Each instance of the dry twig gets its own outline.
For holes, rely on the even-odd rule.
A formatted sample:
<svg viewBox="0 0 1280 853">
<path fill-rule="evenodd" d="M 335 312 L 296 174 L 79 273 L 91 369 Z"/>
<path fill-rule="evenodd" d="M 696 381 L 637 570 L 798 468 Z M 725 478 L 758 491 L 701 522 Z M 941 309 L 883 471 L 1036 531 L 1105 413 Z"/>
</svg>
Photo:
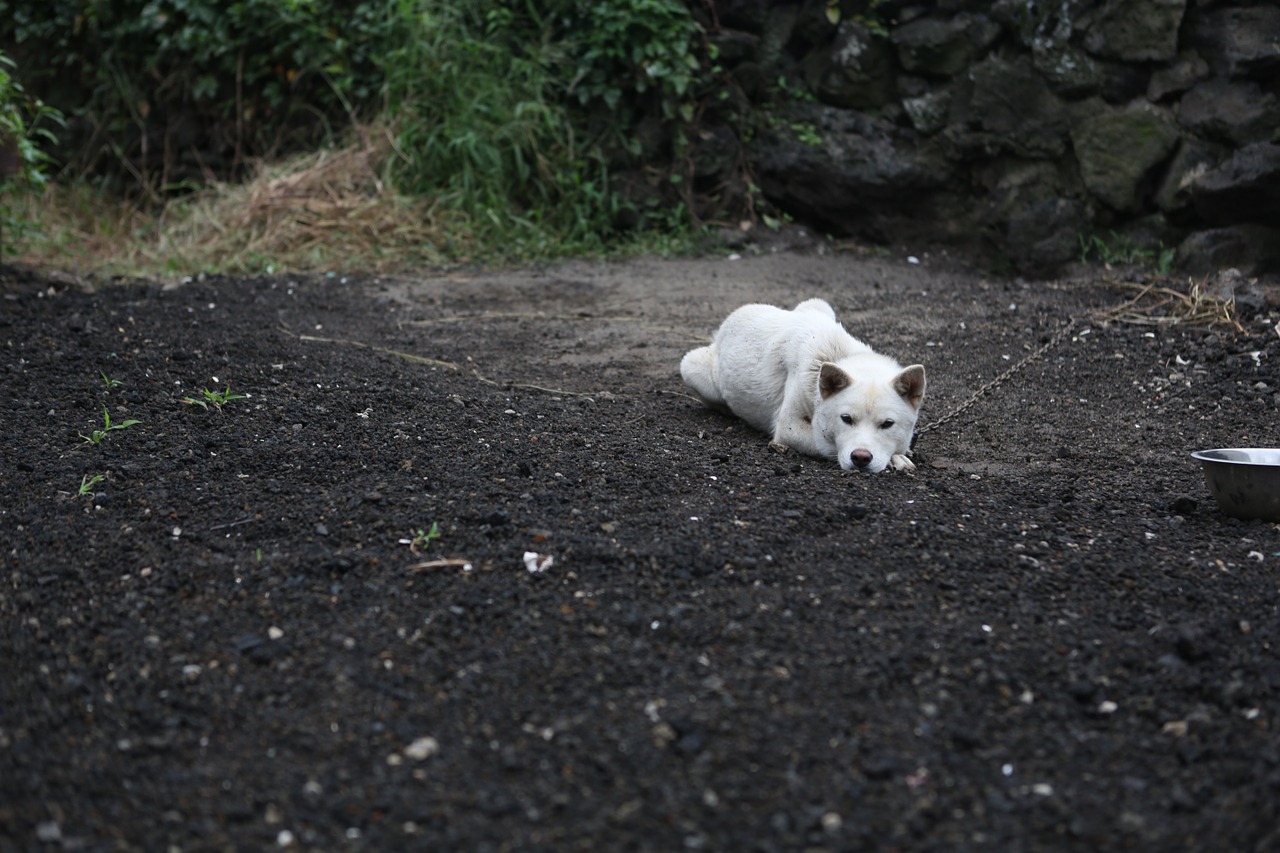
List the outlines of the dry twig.
<svg viewBox="0 0 1280 853">
<path fill-rule="evenodd" d="M 473 563 L 468 560 L 460 558 L 442 558 L 419 563 L 407 567 L 407 571 L 417 573 L 430 570 L 442 568 L 460 568 L 465 570 L 469 570 L 473 567 Z"/>
<path fill-rule="evenodd" d="M 490 379 L 476 371 L 465 371 L 456 363 L 433 359 L 397 350 L 374 346 L 365 342 L 349 339 L 323 337 L 298 334 L 282 324 L 278 328 L 284 333 L 301 341 L 352 346 L 412 361 L 442 368 L 462 375 L 469 376 L 480 383 L 499 388 L 528 390 L 560 396 L 585 398 L 591 400 L 597 397 L 614 400 L 615 396 L 609 392 L 579 392 L 527 383 L 520 383 Z"/>
<path fill-rule="evenodd" d="M 1153 282 L 1136 282 L 1107 279 L 1107 285 L 1120 289 L 1138 291 L 1133 297 L 1114 307 L 1097 313 L 1099 320 L 1151 326 L 1178 325 L 1192 325 L 1211 326 L 1221 324 L 1230 325 L 1237 333 L 1244 330 L 1237 318 L 1234 296 L 1222 297 L 1211 293 L 1207 276 L 1199 282 L 1190 278 L 1186 292 Z"/>
</svg>

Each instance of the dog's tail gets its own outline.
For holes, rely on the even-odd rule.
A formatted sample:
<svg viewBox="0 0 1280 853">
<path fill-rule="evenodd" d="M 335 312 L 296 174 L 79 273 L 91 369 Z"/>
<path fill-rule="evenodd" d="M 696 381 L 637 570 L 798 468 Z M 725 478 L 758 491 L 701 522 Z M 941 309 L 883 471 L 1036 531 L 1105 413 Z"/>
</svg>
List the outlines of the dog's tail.
<svg viewBox="0 0 1280 853">
<path fill-rule="evenodd" d="M 691 387 L 705 403 L 711 406 L 725 406 L 724 400 L 719 390 L 715 375 L 714 353 L 711 345 L 689 351 L 681 360 L 681 375 L 685 383 Z"/>
</svg>

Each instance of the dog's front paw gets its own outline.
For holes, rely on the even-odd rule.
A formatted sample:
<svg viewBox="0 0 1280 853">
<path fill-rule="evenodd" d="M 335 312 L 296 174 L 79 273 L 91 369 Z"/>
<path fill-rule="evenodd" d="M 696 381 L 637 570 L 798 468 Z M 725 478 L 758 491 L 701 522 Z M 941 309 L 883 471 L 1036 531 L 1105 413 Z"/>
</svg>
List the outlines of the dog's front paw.
<svg viewBox="0 0 1280 853">
<path fill-rule="evenodd" d="M 769 449 L 780 454 L 785 454 L 789 453 L 791 449 L 788 445 L 775 441 L 770 441 L 769 445 Z"/>
<path fill-rule="evenodd" d="M 891 457 L 889 467 L 896 471 L 900 471 L 907 472 L 914 471 L 916 467 L 912 461 L 906 456 L 902 454 L 895 454 Z"/>
</svg>

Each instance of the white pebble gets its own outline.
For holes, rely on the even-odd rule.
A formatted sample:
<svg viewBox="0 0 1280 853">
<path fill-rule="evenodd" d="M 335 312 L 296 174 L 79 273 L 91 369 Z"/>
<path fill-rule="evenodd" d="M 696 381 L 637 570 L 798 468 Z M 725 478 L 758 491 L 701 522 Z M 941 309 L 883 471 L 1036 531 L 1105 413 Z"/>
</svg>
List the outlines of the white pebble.
<svg viewBox="0 0 1280 853">
<path fill-rule="evenodd" d="M 434 737 L 427 736 L 416 739 L 404 750 L 406 756 L 417 761 L 422 761 L 436 754 L 439 750 L 439 743 Z"/>
</svg>

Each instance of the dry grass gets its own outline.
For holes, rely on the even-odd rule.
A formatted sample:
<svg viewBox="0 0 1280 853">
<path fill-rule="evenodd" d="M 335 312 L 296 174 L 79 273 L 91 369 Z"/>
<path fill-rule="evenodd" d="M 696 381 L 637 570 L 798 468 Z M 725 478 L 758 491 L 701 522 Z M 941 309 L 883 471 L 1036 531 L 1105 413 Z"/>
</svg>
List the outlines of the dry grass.
<svg viewBox="0 0 1280 853">
<path fill-rule="evenodd" d="M 18 221 L 28 223 L 26 233 L 15 235 L 5 230 L 6 248 L 15 243 L 20 251 L 12 259 L 37 267 L 78 272 L 120 272 L 138 268 L 145 239 L 141 236 L 152 228 L 152 220 L 135 206 L 106 199 L 83 187 L 70 188 L 54 185 L 40 195 L 19 194 L 8 197 L 6 203 Z"/>
<path fill-rule="evenodd" d="M 1215 278 L 1207 277 L 1199 281 L 1189 279 L 1185 290 L 1160 282 L 1136 282 L 1108 279 L 1107 284 L 1118 289 L 1137 292 L 1131 298 L 1102 313 L 1103 319 L 1138 325 L 1180 325 L 1203 326 L 1227 325 L 1238 331 L 1244 331 L 1237 318 L 1233 288 L 1239 283 L 1229 275 L 1240 276 L 1235 270 L 1226 270 Z"/>
<path fill-rule="evenodd" d="M 180 276 L 211 270 L 232 273 L 340 270 L 384 272 L 466 259 L 469 253 L 468 223 L 455 213 L 442 213 L 423 201 L 402 197 L 384 179 L 391 156 L 396 156 L 390 134 L 378 127 L 363 128 L 350 145 L 300 156 L 278 164 L 263 164 L 245 184 L 219 184 L 188 198 L 172 202 L 156 217 L 129 205 L 97 197 L 84 189 L 55 189 L 16 213 L 35 223 L 41 234 L 22 240 L 18 261 L 79 272 Z"/>
</svg>

